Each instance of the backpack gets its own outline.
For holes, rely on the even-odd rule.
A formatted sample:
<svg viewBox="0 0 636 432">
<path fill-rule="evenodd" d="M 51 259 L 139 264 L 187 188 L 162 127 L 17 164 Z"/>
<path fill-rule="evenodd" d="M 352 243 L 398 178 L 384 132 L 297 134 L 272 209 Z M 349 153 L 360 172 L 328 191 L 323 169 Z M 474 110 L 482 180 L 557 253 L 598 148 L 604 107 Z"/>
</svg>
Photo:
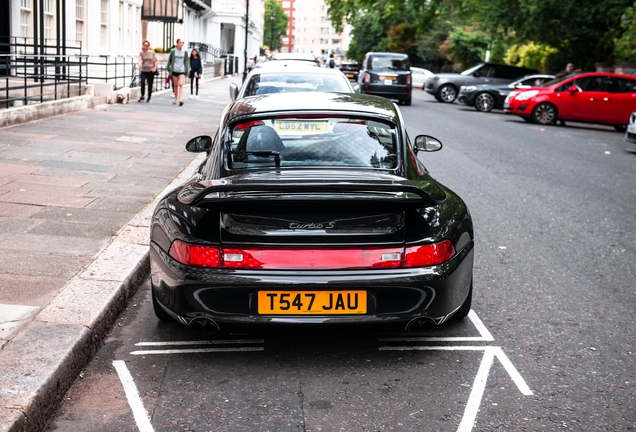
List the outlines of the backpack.
<svg viewBox="0 0 636 432">
<path fill-rule="evenodd" d="M 335 68 L 335 61 L 332 57 L 329 61 L 329 68 Z"/>
</svg>

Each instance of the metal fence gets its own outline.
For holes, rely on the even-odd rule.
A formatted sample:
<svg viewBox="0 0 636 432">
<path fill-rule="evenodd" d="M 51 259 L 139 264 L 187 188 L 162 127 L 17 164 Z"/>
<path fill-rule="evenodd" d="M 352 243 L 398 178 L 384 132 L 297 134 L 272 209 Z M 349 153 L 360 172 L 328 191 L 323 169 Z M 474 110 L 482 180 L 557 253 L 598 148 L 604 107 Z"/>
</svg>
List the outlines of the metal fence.
<svg viewBox="0 0 636 432">
<path fill-rule="evenodd" d="M 77 55 L 47 55 L 25 54 L 0 54 L 0 70 L 3 70 L 3 74 L 0 78 L 0 107 L 6 108 L 25 105 L 81 95 L 84 91 L 87 80 L 86 72 L 87 68 L 87 56 Z"/>
</svg>

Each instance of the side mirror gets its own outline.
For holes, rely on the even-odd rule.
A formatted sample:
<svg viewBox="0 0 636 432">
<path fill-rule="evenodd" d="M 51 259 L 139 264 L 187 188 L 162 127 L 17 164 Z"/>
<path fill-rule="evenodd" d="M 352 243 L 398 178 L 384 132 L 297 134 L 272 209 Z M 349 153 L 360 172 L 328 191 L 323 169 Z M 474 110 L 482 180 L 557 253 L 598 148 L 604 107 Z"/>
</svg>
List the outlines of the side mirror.
<svg viewBox="0 0 636 432">
<path fill-rule="evenodd" d="M 437 139 L 433 137 L 426 135 L 418 135 L 415 139 L 415 148 L 419 151 L 423 151 L 430 152 L 439 151 L 442 147 L 442 143 Z"/>
<path fill-rule="evenodd" d="M 237 85 L 238 84 L 232 83 L 230 85 L 230 97 L 232 101 L 235 101 L 237 98 L 239 93 L 239 89 Z"/>
<path fill-rule="evenodd" d="M 359 93 L 360 93 L 360 85 L 357 83 L 356 83 L 352 84 L 352 85 L 354 92 Z"/>
<path fill-rule="evenodd" d="M 481 75 L 479 71 L 475 71 L 473 74 L 473 77 L 480 77 L 480 75 Z"/>
<path fill-rule="evenodd" d="M 187 142 L 186 147 L 186 151 L 196 153 L 206 152 L 210 150 L 212 146 L 213 139 L 210 136 L 204 135 L 193 138 Z"/>
<path fill-rule="evenodd" d="M 568 91 L 571 93 L 575 93 L 580 91 L 578 87 L 575 85 L 571 85 L 570 87 L 569 85 Z"/>
</svg>

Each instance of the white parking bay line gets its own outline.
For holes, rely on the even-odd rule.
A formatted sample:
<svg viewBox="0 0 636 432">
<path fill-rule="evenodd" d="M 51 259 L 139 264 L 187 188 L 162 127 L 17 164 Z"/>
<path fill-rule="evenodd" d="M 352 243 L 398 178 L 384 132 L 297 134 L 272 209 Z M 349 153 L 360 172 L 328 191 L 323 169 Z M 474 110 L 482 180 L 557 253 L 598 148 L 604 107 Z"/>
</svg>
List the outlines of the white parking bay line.
<svg viewBox="0 0 636 432">
<path fill-rule="evenodd" d="M 494 359 L 495 353 L 493 347 L 489 347 L 489 349 L 486 349 L 472 388 L 464 413 L 462 420 L 458 428 L 457 432 L 469 432 L 473 430 L 474 423 L 485 389 L 488 376 Z"/>
<path fill-rule="evenodd" d="M 225 348 L 221 347 L 219 348 L 209 348 L 187 349 L 178 349 L 156 350 L 143 350 L 130 352 L 131 355 L 137 355 L 180 354 L 200 353 L 223 352 L 249 352 L 264 351 L 264 347 L 231 347 Z"/>
<path fill-rule="evenodd" d="M 173 346 L 196 345 L 210 345 L 233 344 L 245 344 L 264 343 L 264 340 L 260 339 L 249 339 L 245 340 L 217 340 L 195 341 L 169 341 L 147 342 L 139 342 L 134 345 L 136 346 Z"/>
<path fill-rule="evenodd" d="M 131 408 L 135 421 L 140 432 L 154 432 L 147 412 L 144 407 L 133 379 L 124 361 L 113 361 L 113 365 L 118 374 L 126 395 L 129 405 Z"/>
<path fill-rule="evenodd" d="M 469 312 L 468 316 L 483 338 L 487 341 L 494 341 L 494 339 L 486 327 L 482 322 L 472 308 Z"/>
</svg>

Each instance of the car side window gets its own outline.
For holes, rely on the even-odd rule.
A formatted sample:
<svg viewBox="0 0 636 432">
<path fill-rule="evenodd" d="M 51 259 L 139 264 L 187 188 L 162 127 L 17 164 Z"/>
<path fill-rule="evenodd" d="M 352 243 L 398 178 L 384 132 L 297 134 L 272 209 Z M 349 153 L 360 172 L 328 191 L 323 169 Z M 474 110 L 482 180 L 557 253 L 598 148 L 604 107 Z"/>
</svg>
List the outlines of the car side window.
<svg viewBox="0 0 636 432">
<path fill-rule="evenodd" d="M 636 92 L 636 80 L 622 78 L 612 77 L 606 77 L 606 91 L 613 93 L 629 93 Z"/>
<path fill-rule="evenodd" d="M 484 67 L 480 68 L 477 72 L 478 76 L 481 77 L 494 77 L 495 75 L 495 67 L 491 65 L 485 65 Z"/>
<path fill-rule="evenodd" d="M 567 91 L 572 86 L 576 86 L 580 92 L 584 92 L 603 91 L 604 84 L 603 86 L 604 77 L 600 76 L 595 76 L 591 77 L 585 77 L 579 78 L 575 80 L 569 81 L 565 83 L 556 90 L 559 91 Z"/>
</svg>

